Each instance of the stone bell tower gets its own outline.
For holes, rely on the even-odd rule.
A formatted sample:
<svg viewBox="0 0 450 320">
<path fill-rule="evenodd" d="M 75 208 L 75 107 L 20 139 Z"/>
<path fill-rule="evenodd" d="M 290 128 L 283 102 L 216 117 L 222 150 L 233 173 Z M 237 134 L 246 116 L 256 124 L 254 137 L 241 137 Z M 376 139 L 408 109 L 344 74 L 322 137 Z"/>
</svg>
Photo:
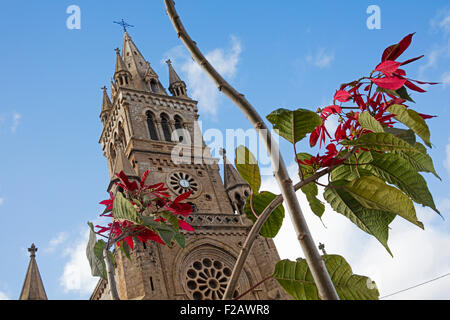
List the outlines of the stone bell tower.
<svg viewBox="0 0 450 320">
<path fill-rule="evenodd" d="M 157 74 L 143 56 L 127 32 L 125 31 L 122 50 L 116 49 L 116 64 L 111 86 L 111 99 L 103 87 L 103 102 L 100 116 L 103 126 L 100 142 L 109 167 L 110 181 L 109 190 L 113 189 L 116 174 L 123 170 L 128 175 L 138 179 L 148 168 L 151 173 L 147 179 L 146 184 L 165 182 L 173 197 L 191 190 L 192 196 L 187 200 L 194 208 L 194 213 L 186 220 L 196 229 L 195 233 L 186 233 L 186 249 L 176 247 L 171 249 L 156 243 L 138 244 L 131 255 L 131 261 L 124 257 L 119 249 L 115 253 L 117 286 L 121 299 L 199 299 L 221 299 L 247 233 L 251 227 L 251 223 L 242 213 L 242 204 L 250 190 L 231 164 L 227 161 L 224 184 L 219 173 L 218 159 L 212 158 L 209 148 L 204 144 L 198 123 L 197 102 L 190 98 L 185 84 L 176 73 L 171 61 L 167 61 L 169 73 L 169 94 L 161 83 Z M 279 257 L 272 239 L 257 238 L 238 283 L 235 295 L 243 292 L 271 274 Z M 269 280 L 244 298 L 249 299 L 286 299 L 286 295 L 274 280 Z M 105 281 L 100 280 L 90 299 L 109 299 L 109 290 Z"/>
</svg>

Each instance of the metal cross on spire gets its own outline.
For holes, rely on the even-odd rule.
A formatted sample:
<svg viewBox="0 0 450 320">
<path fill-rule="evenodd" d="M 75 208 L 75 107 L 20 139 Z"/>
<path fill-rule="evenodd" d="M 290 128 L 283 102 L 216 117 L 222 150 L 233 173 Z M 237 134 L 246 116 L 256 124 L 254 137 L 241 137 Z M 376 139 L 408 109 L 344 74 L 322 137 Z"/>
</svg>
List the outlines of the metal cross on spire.
<svg viewBox="0 0 450 320">
<path fill-rule="evenodd" d="M 37 247 L 36 249 L 34 242 L 29 249 L 28 247 L 28 251 L 30 252 L 30 257 L 35 257 L 36 253 L 38 249 Z"/>
<path fill-rule="evenodd" d="M 323 255 L 327 255 L 326 251 L 325 250 L 325 245 L 321 243 L 320 242 L 318 247 L 320 251 L 321 250 L 323 253 Z"/>
<path fill-rule="evenodd" d="M 120 19 L 122 20 L 120 22 L 114 21 L 112 21 L 116 24 L 118 24 L 122 26 L 124 30 L 124 32 L 127 32 L 127 27 L 134 27 L 134 26 L 129 24 L 124 21 L 124 19 Z"/>
</svg>

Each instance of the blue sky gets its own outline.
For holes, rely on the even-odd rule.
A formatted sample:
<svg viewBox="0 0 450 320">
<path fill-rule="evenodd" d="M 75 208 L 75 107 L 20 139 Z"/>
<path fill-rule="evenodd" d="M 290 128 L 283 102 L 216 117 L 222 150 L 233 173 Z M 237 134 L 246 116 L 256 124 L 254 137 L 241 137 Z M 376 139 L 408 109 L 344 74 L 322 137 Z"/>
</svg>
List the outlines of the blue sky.
<svg viewBox="0 0 450 320">
<path fill-rule="evenodd" d="M 197 72 L 177 37 L 165 12 L 163 1 L 73 1 L 7 2 L 0 12 L 2 48 L 0 52 L 1 75 L 0 134 L 0 216 L 3 228 L 0 237 L 0 250 L 3 258 L 0 264 L 0 298 L 18 299 L 29 260 L 27 249 L 33 241 L 39 248 L 37 259 L 49 299 L 85 299 L 89 297 L 89 286 L 96 282 L 83 270 L 86 222 L 95 219 L 102 209 L 97 203 L 105 198 L 108 181 L 107 165 L 98 141 L 102 128 L 99 116 L 101 105 L 101 86 L 108 85 L 114 70 L 115 54 L 113 49 L 122 45 L 122 29 L 111 22 L 123 18 L 135 26 L 129 31 L 140 50 L 158 73 L 163 84 L 168 87 L 167 66 L 162 62 L 169 56 L 192 94 L 200 100 L 200 112 L 203 128 L 229 129 L 250 127 L 249 123 L 225 98 L 221 97 L 207 79 Z M 264 116 L 277 108 L 316 108 L 328 104 L 339 85 L 367 74 L 379 63 L 382 51 L 410 33 L 417 32 L 412 45 L 404 56 L 409 58 L 424 54 L 425 58 L 407 67 L 408 74 L 415 79 L 443 82 L 425 94 L 414 95 L 416 111 L 440 116 L 430 121 L 434 147 L 430 152 L 443 181 L 426 176 L 430 189 L 447 220 L 443 221 L 428 210 L 419 209 L 418 214 L 429 228 L 426 232 L 417 231 L 400 220 L 393 229 L 391 247 L 396 258 L 391 258 L 349 222 L 324 218 L 327 231 L 311 216 L 312 229 L 318 233 L 316 241 L 330 238 L 327 252 L 344 254 L 357 273 L 366 273 L 379 283 L 381 292 L 387 294 L 450 272 L 449 178 L 450 174 L 449 92 L 450 88 L 450 8 L 445 0 L 423 1 L 325 1 L 317 2 L 283 1 L 283 5 L 273 1 L 176 1 L 177 8 L 193 38 L 213 62 Z M 398 298 L 450 298 L 450 279 L 444 280 Z M 74 4 L 81 8 L 81 30 L 70 30 L 66 28 L 67 7 Z M 377 4 L 381 10 L 381 30 L 369 30 L 366 25 L 368 5 Z M 298 249 L 286 249 L 295 238 L 286 236 L 276 241 L 282 257 L 294 258 L 302 254 Z M 289 165 L 293 156 L 288 144 L 281 142 L 282 151 Z M 277 189 L 268 175 L 264 186 Z M 286 219 L 286 235 L 291 235 L 288 229 L 290 221 Z M 303 151 L 308 151 L 307 144 L 302 144 Z"/>
</svg>

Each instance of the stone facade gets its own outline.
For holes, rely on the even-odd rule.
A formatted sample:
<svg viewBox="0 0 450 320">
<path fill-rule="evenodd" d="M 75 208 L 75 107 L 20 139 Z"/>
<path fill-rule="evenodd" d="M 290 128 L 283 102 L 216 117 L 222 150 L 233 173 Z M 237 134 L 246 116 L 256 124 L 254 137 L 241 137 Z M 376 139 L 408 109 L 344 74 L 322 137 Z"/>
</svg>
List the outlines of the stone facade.
<svg viewBox="0 0 450 320">
<path fill-rule="evenodd" d="M 118 249 L 115 253 L 116 275 L 120 299 L 184 300 L 189 299 L 220 299 L 222 295 L 241 247 L 251 226 L 251 222 L 242 213 L 241 206 L 234 197 L 239 193 L 239 200 L 243 201 L 250 191 L 231 164 L 227 165 L 229 170 L 225 177 L 233 177 L 223 183 L 219 172 L 218 159 L 212 158 L 210 151 L 204 144 L 198 123 L 197 102 L 189 98 L 185 83 L 180 80 L 169 60 L 170 96 L 158 80 L 158 76 L 143 57 L 129 35 L 125 33 L 122 55 L 117 48 L 116 71 L 111 86 L 111 100 L 105 88 L 101 116 L 104 128 L 99 142 L 107 159 L 111 180 L 114 181 L 115 174 L 122 170 L 129 174 L 141 176 L 148 168 L 151 172 L 146 182 L 150 184 L 163 182 L 168 186 L 172 197 L 190 190 L 194 192 L 188 200 L 196 210 L 187 220 L 195 229 L 196 233 L 186 233 L 187 248 L 176 247 L 171 249 L 156 243 L 137 244 L 129 261 Z M 279 257 L 272 239 L 257 238 L 240 279 L 235 295 L 241 293 L 271 274 Z M 275 280 L 269 280 L 245 297 L 248 299 L 288 299 Z M 109 290 L 106 282 L 101 279 L 90 298 L 95 300 L 109 299 Z M 108 190 L 115 191 L 112 182 Z"/>
</svg>

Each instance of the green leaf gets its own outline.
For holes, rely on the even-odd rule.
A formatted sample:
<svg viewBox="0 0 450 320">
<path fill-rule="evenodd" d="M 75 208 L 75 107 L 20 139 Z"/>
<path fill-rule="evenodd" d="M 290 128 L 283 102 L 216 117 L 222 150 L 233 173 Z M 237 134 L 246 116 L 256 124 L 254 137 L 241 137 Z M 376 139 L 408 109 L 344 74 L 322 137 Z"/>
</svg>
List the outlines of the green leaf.
<svg viewBox="0 0 450 320">
<path fill-rule="evenodd" d="M 404 99 L 411 102 L 415 103 L 415 102 L 410 96 L 405 86 L 403 86 L 403 87 L 397 90 L 396 91 L 396 92 L 400 98 Z"/>
<path fill-rule="evenodd" d="M 375 237 L 386 249 L 392 255 L 387 243 L 388 239 L 389 226 L 396 216 L 393 213 L 379 210 L 369 209 L 362 207 L 360 203 L 348 192 L 344 189 L 339 187 L 346 184 L 346 181 L 337 181 L 332 183 L 332 187 L 325 190 L 324 195 L 325 200 L 328 202 L 335 211 L 345 216 L 358 227 L 365 232 Z"/>
<path fill-rule="evenodd" d="M 383 126 L 367 111 L 363 112 L 359 116 L 358 120 L 362 127 L 363 128 L 377 133 L 384 132 Z"/>
<path fill-rule="evenodd" d="M 425 142 L 427 146 L 431 148 L 430 136 L 430 132 L 428 126 L 425 121 L 417 112 L 402 105 L 391 105 L 387 110 L 392 114 L 396 115 L 395 118 L 396 119 L 404 124 L 416 133 Z"/>
<path fill-rule="evenodd" d="M 418 150 L 403 140 L 398 138 L 392 134 L 383 132 L 385 133 L 369 133 L 362 136 L 358 139 L 349 141 L 343 141 L 342 144 L 376 151 L 399 151 L 418 152 Z"/>
<path fill-rule="evenodd" d="M 276 197 L 276 195 L 270 192 L 264 191 L 259 194 L 254 194 L 247 199 L 244 211 L 249 219 L 255 222 L 257 219 L 253 214 L 251 210 L 250 203 L 250 199 L 253 199 L 253 208 L 258 216 L 263 213 L 265 209 Z M 262 227 L 260 233 L 262 237 L 269 238 L 274 238 L 278 233 L 282 225 L 285 214 L 283 205 L 279 205 L 270 215 L 269 217 Z"/>
<path fill-rule="evenodd" d="M 131 249 L 128 245 L 126 241 L 122 241 L 120 247 L 120 249 L 125 256 L 130 262 L 131 260 L 130 254 L 131 250 Z"/>
<path fill-rule="evenodd" d="M 143 222 L 143 225 L 150 228 L 156 232 L 161 238 L 166 245 L 170 246 L 172 241 L 176 236 L 178 233 L 174 228 L 164 223 L 160 222 L 156 222 L 153 217 L 149 217 L 147 216 L 142 218 Z"/>
<path fill-rule="evenodd" d="M 300 109 L 293 111 L 281 108 L 281 109 L 276 110 L 267 116 L 267 118 L 279 135 L 294 144 L 303 139 L 308 134 L 314 131 L 317 127 L 322 125 L 322 120 L 318 114 L 309 110 L 304 109 Z"/>
<path fill-rule="evenodd" d="M 416 212 L 412 201 L 404 193 L 397 189 L 388 185 L 378 177 L 372 176 L 362 177 L 348 183 L 344 188 L 365 208 L 391 212 L 400 216 L 423 229 L 424 227 L 422 223 L 417 220 Z"/>
<path fill-rule="evenodd" d="M 433 161 L 431 157 L 426 152 L 423 152 L 425 147 L 421 143 L 416 143 L 415 146 L 416 152 L 402 151 L 394 151 L 394 153 L 407 160 L 417 171 L 422 172 L 426 172 L 433 173 L 437 178 L 441 180 L 434 167 Z"/>
<path fill-rule="evenodd" d="M 180 227 L 179 226 L 178 218 L 173 214 L 171 212 L 165 211 L 160 213 L 160 216 L 165 219 L 174 227 L 177 232 L 179 232 Z"/>
<path fill-rule="evenodd" d="M 301 188 L 302 192 L 305 194 L 308 201 L 311 209 L 314 214 L 320 218 L 322 217 L 325 211 L 325 205 L 317 198 L 318 194 L 318 189 L 317 185 L 313 182 L 310 183 Z"/>
<path fill-rule="evenodd" d="M 413 144 L 418 151 L 422 153 L 427 154 L 427 151 L 426 147 L 422 144 L 418 142 L 416 142 Z"/>
<path fill-rule="evenodd" d="M 383 179 L 387 182 L 396 186 L 411 198 L 415 202 L 431 208 L 435 211 L 440 214 L 436 207 L 432 196 L 429 190 L 425 179 L 412 167 L 408 161 L 395 154 L 385 154 L 373 153 L 374 160 L 372 161 L 370 166 L 377 176 Z"/>
<path fill-rule="evenodd" d="M 93 277 L 97 276 L 106 279 L 106 268 L 105 263 L 103 259 L 103 250 L 106 246 L 106 242 L 102 240 L 97 241 L 94 231 L 92 223 L 88 223 L 91 229 L 88 244 L 86 250 L 86 255 L 89 262 L 91 269 L 91 273 Z"/>
<path fill-rule="evenodd" d="M 174 239 L 179 245 L 179 246 L 183 248 L 183 249 L 186 248 L 186 240 L 183 234 L 179 233 L 175 235 Z"/>
<path fill-rule="evenodd" d="M 377 300 L 379 297 L 379 293 L 374 282 L 367 277 L 353 274 L 351 267 L 343 257 L 336 255 L 324 255 L 323 258 L 327 269 L 331 277 L 331 279 L 341 300 Z M 299 259 L 295 262 L 287 260 L 280 261 L 276 264 L 273 276 L 286 291 L 296 300 L 319 300 L 318 291 L 310 270 L 305 259 Z"/>
<path fill-rule="evenodd" d="M 170 246 L 172 241 L 178 233 L 174 230 L 167 229 L 163 228 L 158 228 L 156 231 L 160 237 L 166 245 Z"/>
<path fill-rule="evenodd" d="M 315 174 L 317 170 L 317 169 L 310 165 L 306 165 L 298 163 L 301 169 L 303 174 L 303 178 L 305 179 Z M 301 161 L 310 160 L 312 157 L 313 156 L 307 153 L 299 153 L 298 152 L 296 162 Z M 299 172 L 300 179 L 302 177 Z"/>
<path fill-rule="evenodd" d="M 261 176 L 258 164 L 256 159 L 252 153 L 244 146 L 239 146 L 236 150 L 235 164 L 236 168 L 241 176 L 250 186 L 254 194 L 258 193 L 261 185 Z"/>
<path fill-rule="evenodd" d="M 115 219 L 122 219 L 127 220 L 133 222 L 137 224 L 141 224 L 142 220 L 138 212 L 134 206 L 123 196 L 121 192 L 117 192 L 113 204 L 113 215 Z"/>
<path fill-rule="evenodd" d="M 390 133 L 399 138 L 407 142 L 411 145 L 414 146 L 416 143 L 416 137 L 414 131 L 410 130 L 394 128 L 390 128 L 386 127 L 385 129 L 384 127 L 385 132 Z"/>
<path fill-rule="evenodd" d="M 361 149 L 357 157 L 357 162 L 354 155 L 345 162 L 348 165 L 342 165 L 333 170 L 331 174 L 331 180 L 333 181 L 344 180 L 351 181 L 362 176 L 367 176 L 372 174 L 367 168 L 366 164 L 370 163 L 373 159 L 371 153 L 368 151 L 363 151 Z"/>
<path fill-rule="evenodd" d="M 410 96 L 405 86 L 403 86 L 403 87 L 395 91 L 396 90 L 391 90 L 378 87 L 377 90 L 377 92 L 383 92 L 388 93 L 394 96 L 396 96 L 411 102 L 415 103 L 415 102 Z"/>
</svg>

